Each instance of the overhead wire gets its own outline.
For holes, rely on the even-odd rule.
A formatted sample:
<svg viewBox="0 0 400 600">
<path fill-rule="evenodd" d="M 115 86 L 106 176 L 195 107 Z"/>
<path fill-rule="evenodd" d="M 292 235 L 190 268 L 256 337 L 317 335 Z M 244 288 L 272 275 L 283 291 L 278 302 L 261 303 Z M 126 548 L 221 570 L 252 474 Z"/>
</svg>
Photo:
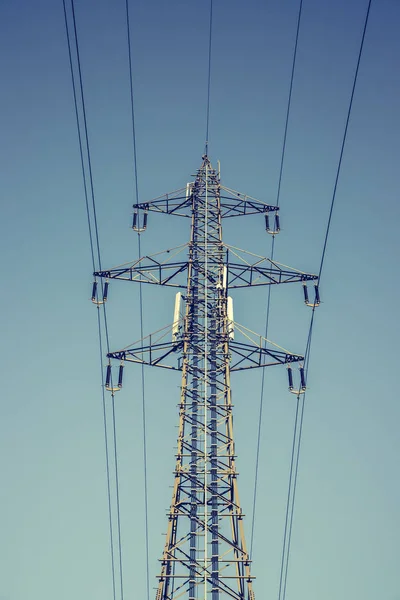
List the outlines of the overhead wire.
<svg viewBox="0 0 400 600">
<path fill-rule="evenodd" d="M 72 18 L 76 60 L 78 71 L 78 81 L 84 133 L 84 144 L 82 140 L 82 132 L 78 104 L 76 77 L 73 63 L 70 31 L 66 1 L 63 0 L 64 18 L 73 91 L 74 103 L 84 188 L 85 200 L 93 271 L 96 271 L 95 244 L 97 252 L 98 270 L 101 270 L 101 256 L 96 207 L 91 158 L 83 84 L 74 0 L 70 0 L 70 7 Z M 103 352 L 102 331 L 99 305 L 97 296 L 98 343 L 99 341 L 101 377 L 103 414 L 103 421 L 105 441 L 108 509 L 112 579 L 113 599 L 116 600 L 116 577 L 112 509 L 110 462 L 104 380 L 102 360 Z M 118 465 L 118 457 L 116 435 L 114 397 L 112 397 L 112 413 L 115 479 L 116 497 L 117 525 L 117 535 L 119 554 L 120 580 L 120 590 L 121 600 L 123 600 L 122 549 L 121 540 Z M 103 317 L 107 349 L 109 353 L 109 339 L 106 308 L 103 302 Z M 85 145 L 86 157 L 88 167 L 86 172 L 83 146 Z M 90 186 L 91 202 L 91 207 L 89 207 L 88 188 Z M 93 232 L 94 230 L 95 245 L 93 241 Z"/>
<path fill-rule="evenodd" d="M 280 599 L 283 582 L 284 570 L 286 551 L 286 541 L 288 533 L 291 493 L 291 488 L 289 485 L 288 489 L 286 503 L 286 509 L 284 531 L 284 542 L 282 551 L 281 564 L 278 599 L 279 597 Z M 300 402 L 300 393 L 297 397 L 293 439 L 292 444 L 290 466 L 289 477 L 289 481 L 292 481 L 293 473 L 295 465 L 297 465 L 296 443 L 297 439 L 296 433 L 298 429 L 298 421 Z"/>
<path fill-rule="evenodd" d="M 343 157 L 345 148 L 355 92 L 358 79 L 359 69 L 363 52 L 365 39 L 369 18 L 372 0 L 368 0 L 363 29 L 353 80 L 351 92 L 344 129 L 334 183 L 327 224 L 322 251 L 318 276 L 318 281 L 320 284 L 330 230 L 332 217 L 336 199 L 338 183 L 341 171 Z M 302 395 L 299 428 L 297 436 L 295 467 L 293 474 L 293 479 L 289 477 L 289 494 L 292 487 L 289 517 L 289 521 L 286 520 L 285 529 L 287 529 L 286 554 L 283 581 L 283 587 L 279 586 L 282 591 L 282 600 L 285 600 L 286 593 L 289 561 L 296 494 L 299 464 L 304 418 L 304 414 L 306 393 Z M 315 306 L 313 306 L 306 346 L 304 363 L 305 367 L 306 379 L 308 375 L 310 359 L 312 337 L 315 318 Z"/>
<path fill-rule="evenodd" d="M 107 489 L 108 503 L 109 532 L 110 540 L 111 565 L 112 569 L 112 578 L 113 600 L 116 600 L 116 585 L 115 568 L 114 545 L 114 541 L 112 515 L 111 494 L 111 485 L 110 466 L 108 442 L 108 433 L 106 407 L 106 400 L 104 376 L 103 363 L 103 351 L 102 334 L 100 312 L 100 307 L 97 305 L 98 336 L 99 340 L 100 364 L 102 396 L 103 420 L 105 446 L 106 464 Z"/>
<path fill-rule="evenodd" d="M 149 550 L 149 528 L 148 505 L 148 472 L 147 449 L 147 433 L 146 410 L 145 377 L 144 365 L 142 362 L 141 367 L 141 388 L 142 392 L 141 397 L 142 419 L 144 487 L 145 534 L 146 577 L 146 586 L 147 600 L 150 598 Z M 139 204 L 138 168 L 137 161 L 136 125 L 135 114 L 133 80 L 132 57 L 132 50 L 130 26 L 129 5 L 129 0 L 125 0 L 125 12 L 127 36 L 129 73 L 130 99 L 132 134 L 135 203 Z M 142 282 L 139 282 L 139 310 L 140 332 L 141 339 L 144 339 L 143 296 Z M 141 234 L 138 230 L 138 259 L 141 259 Z"/>
<path fill-rule="evenodd" d="M 103 357 L 102 340 L 101 323 L 99 307 L 97 305 L 98 336 L 100 355 L 100 367 L 102 394 L 103 422 L 105 446 L 106 477 L 107 481 L 108 516 L 109 524 L 110 550 L 113 600 L 116 600 L 115 564 L 112 514 L 110 465 L 108 443 L 108 434 L 106 412 L 104 377 L 102 363 Z M 69 30 L 66 4 L 65 0 L 63 0 L 63 6 L 65 27 L 67 42 L 69 61 L 74 103 L 81 165 L 83 180 L 86 212 L 93 272 L 96 270 L 94 249 L 92 228 L 88 197 L 87 182 L 85 166 L 81 131 L 76 88 L 72 56 L 71 43 Z"/>
<path fill-rule="evenodd" d="M 79 80 L 79 85 L 81 100 L 86 147 L 87 151 L 88 170 L 89 175 L 93 217 L 97 252 L 99 270 L 101 270 L 101 265 L 100 248 L 98 228 L 93 178 L 88 132 L 86 110 L 83 88 L 83 81 L 82 76 L 80 55 L 78 41 L 76 21 L 74 0 L 70 0 L 71 4 L 73 23 L 75 45 Z"/>
<path fill-rule="evenodd" d="M 101 259 L 93 180 L 83 87 L 75 14 L 74 0 L 71 1 L 78 68 L 89 176 L 97 254 L 97 259 L 101 270 Z M 360 63 L 371 4 L 369 0 L 362 38 L 347 117 L 336 176 L 319 271 L 319 279 L 322 272 L 340 172 Z M 71 48 L 65 0 L 63 0 L 64 12 L 71 72 L 82 169 L 84 184 L 87 216 L 93 266 L 95 270 L 95 259 L 92 229 L 86 180 L 87 178 L 85 166 L 77 98 L 71 52 Z M 282 152 L 277 197 L 277 206 L 279 206 L 280 193 L 286 144 L 294 74 L 302 4 L 301 0 L 299 11 L 294 54 Z M 137 204 L 138 198 L 137 160 L 133 94 L 132 68 L 128 0 L 126 0 L 126 12 L 128 35 L 131 101 L 134 156 L 135 186 Z M 290 513 L 288 549 L 290 545 L 298 467 L 303 420 L 305 395 L 304 394 L 300 415 L 300 429 L 296 453 L 294 473 L 294 486 Z M 144 369 L 142 364 L 142 396 L 144 439 L 144 454 L 146 490 L 146 534 L 147 578 L 148 582 L 148 534 L 146 441 Z M 209 63 L 208 68 L 207 110 L 206 121 L 206 153 L 208 150 L 210 102 L 211 66 L 212 12 L 213 4 L 211 0 L 210 7 Z M 315 311 L 314 306 L 312 314 L 305 356 L 306 372 L 308 371 L 312 333 Z M 114 398 L 113 394 L 113 425 L 117 496 L 118 495 L 118 477 Z M 123 597 L 122 572 L 122 558 L 121 537 L 118 496 L 117 501 L 118 509 L 118 527 L 121 587 L 121 597 Z M 143 297 L 140 283 L 140 313 L 141 335 L 143 338 Z M 271 288 L 269 286 L 268 295 L 266 326 L 266 338 L 269 321 L 270 299 Z M 285 597 L 289 556 L 287 556 L 284 581 L 283 598 Z M 109 341 L 105 307 L 103 304 L 107 346 L 109 351 Z M 253 545 L 256 488 L 254 498 L 251 549 Z M 260 435 L 259 430 L 257 449 L 257 476 L 258 470 Z M 140 234 L 138 234 L 138 246 L 139 258 L 141 253 Z M 272 260 L 274 251 L 275 235 L 272 240 Z M 299 401 L 296 410 L 296 426 L 298 421 Z M 290 473 L 293 474 L 293 450 Z M 100 330 L 99 337 L 100 350 L 102 347 Z M 264 390 L 264 373 L 263 371 L 262 394 Z M 260 418 L 262 415 L 262 402 L 260 408 Z M 107 461 L 108 484 L 109 480 L 108 462 Z M 103 394 L 104 396 L 104 383 L 102 379 Z M 109 500 L 110 510 L 111 515 L 111 500 Z M 150 586 L 147 584 L 148 596 Z M 109 499 L 111 495 L 109 490 Z"/>
<path fill-rule="evenodd" d="M 290 504 L 290 512 L 288 518 L 288 509 L 286 513 L 285 526 L 285 533 L 287 537 L 286 551 L 286 555 L 283 568 L 281 565 L 280 582 L 280 594 L 283 589 L 282 599 L 284 600 L 286 596 L 289 560 L 291 545 L 293 522 L 299 464 L 304 417 L 306 393 L 297 396 L 296 421 L 293 438 L 293 448 L 295 455 L 295 462 L 294 475 L 292 468 L 289 479 L 287 503 L 287 510 Z M 312 327 L 309 332 L 306 349 L 306 360 L 305 367 L 307 372 L 308 368 L 310 354 L 307 351 L 311 343 Z M 301 404 L 299 425 L 297 433 L 297 415 L 299 407 L 299 402 Z M 293 486 L 289 485 L 293 476 Z"/>
<path fill-rule="evenodd" d="M 303 0 L 300 0 L 297 18 L 295 41 L 293 52 L 289 91 L 286 109 L 284 131 L 282 144 L 276 200 L 276 206 L 280 207 L 280 200 L 281 188 L 284 166 L 289 119 L 291 107 L 293 86 L 295 74 L 296 61 L 301 19 L 302 13 Z M 262 373 L 258 421 L 256 452 L 255 477 L 254 483 L 252 515 L 250 547 L 250 557 L 252 557 L 254 540 L 256 511 L 258 482 L 260 455 L 262 424 L 264 403 L 265 385 L 266 374 L 264 368 Z M 268 334 L 271 305 L 271 284 L 268 288 L 266 312 L 265 333 L 265 338 L 268 338 Z M 275 248 L 275 235 L 273 235 L 271 245 L 271 262 L 274 258 Z"/>
<path fill-rule="evenodd" d="M 212 48 L 212 36 L 213 14 L 213 0 L 210 0 L 209 26 L 208 54 L 208 68 L 207 85 L 206 122 L 205 150 L 205 155 L 208 155 L 209 135 L 210 108 L 211 81 L 211 70 Z"/>
<path fill-rule="evenodd" d="M 71 78 L 73 93 L 74 105 L 79 147 L 81 167 L 83 178 L 84 191 L 87 220 L 90 244 L 91 255 L 93 271 L 96 270 L 94 249 L 92 229 L 89 205 L 89 201 L 86 178 L 86 172 L 84 158 L 81 129 L 79 115 L 76 89 L 73 65 L 71 45 L 68 23 L 66 4 L 65 0 L 63 0 L 63 4 L 64 18 L 67 42 L 69 61 Z"/>
</svg>

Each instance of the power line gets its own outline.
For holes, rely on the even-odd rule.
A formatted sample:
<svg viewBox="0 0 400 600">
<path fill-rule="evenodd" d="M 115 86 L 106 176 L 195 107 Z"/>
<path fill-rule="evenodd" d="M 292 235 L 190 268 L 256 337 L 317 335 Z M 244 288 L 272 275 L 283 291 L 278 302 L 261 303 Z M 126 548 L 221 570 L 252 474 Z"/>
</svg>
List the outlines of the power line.
<svg viewBox="0 0 400 600">
<path fill-rule="evenodd" d="M 286 506 L 286 513 L 284 531 L 284 541 L 282 551 L 281 562 L 281 566 L 278 598 L 281 598 L 282 585 L 283 585 L 284 566 L 286 551 L 287 535 L 288 531 L 289 517 L 290 506 L 291 490 L 291 486 L 288 487 Z M 293 438 L 291 454 L 290 471 L 289 479 L 291 482 L 293 475 L 293 470 L 296 463 L 296 436 L 298 420 L 300 400 L 300 394 L 297 397 L 296 409 Z"/>
<path fill-rule="evenodd" d="M 98 265 L 101 271 L 101 257 L 96 207 L 90 149 L 81 65 L 75 11 L 74 0 L 70 1 L 75 45 L 76 61 L 78 68 L 78 75 L 79 91 L 83 122 L 84 136 L 84 143 L 83 145 L 78 105 L 78 97 L 76 91 L 75 75 L 72 57 L 71 41 L 70 37 L 66 4 L 65 0 L 63 0 L 64 17 L 67 40 L 75 110 L 81 161 L 81 166 L 84 183 L 85 200 L 91 251 L 93 271 L 96 271 L 93 237 L 93 229 L 95 235 Z M 102 359 L 103 350 L 100 315 L 98 298 L 96 294 L 98 322 L 98 336 L 100 355 L 103 413 L 103 420 L 105 439 L 107 487 L 109 520 L 113 597 L 116 600 L 114 544 L 110 478 L 108 437 Z M 120 515 L 117 442 L 115 432 L 115 411 L 113 402 L 112 410 L 113 418 L 113 436 L 116 490 L 117 523 L 119 556 L 121 600 L 123 600 L 123 583 Z M 107 352 L 109 352 L 109 341 L 106 308 L 103 302 L 103 315 Z M 88 168 L 92 215 L 89 208 L 87 175 L 85 164 L 83 146 L 85 146 Z"/>
<path fill-rule="evenodd" d="M 296 495 L 300 453 L 303 429 L 306 393 L 297 396 L 296 418 L 293 435 L 292 458 L 289 480 L 287 499 L 285 522 L 285 528 L 282 555 L 280 578 L 279 594 L 278 599 L 280 599 L 282 594 L 282 600 L 284 600 L 286 596 L 287 581 L 292 534 L 295 501 Z M 310 350 L 315 310 L 314 306 L 307 341 L 305 355 L 305 370 L 307 373 L 310 357 Z M 299 402 L 301 404 L 300 413 L 300 420 L 298 421 Z M 295 467 L 293 471 L 293 451 L 295 456 Z"/>
<path fill-rule="evenodd" d="M 148 486 L 147 457 L 147 437 L 146 414 L 145 378 L 144 365 L 141 363 L 141 381 L 142 395 L 141 399 L 142 411 L 143 447 L 144 488 L 145 528 L 146 579 L 147 600 L 150 596 L 149 552 Z M 132 127 L 133 163 L 134 170 L 135 186 L 135 203 L 139 204 L 138 170 L 137 165 L 137 153 L 134 99 L 132 63 L 132 52 L 129 11 L 129 0 L 125 0 L 126 16 L 127 41 L 128 45 L 129 80 L 130 88 L 131 121 Z M 142 283 L 139 281 L 139 309 L 140 331 L 141 340 L 144 336 L 143 317 L 143 296 Z M 140 231 L 138 231 L 138 259 L 141 259 L 141 240 Z"/>
<path fill-rule="evenodd" d="M 115 407 L 115 395 L 113 391 L 111 394 L 112 420 L 113 430 L 113 437 L 114 445 L 113 443 L 114 455 L 115 483 L 116 493 L 117 520 L 118 542 L 119 561 L 120 581 L 120 590 L 121 600 L 123 600 L 124 596 L 123 578 L 122 557 L 122 547 L 121 524 L 120 512 L 119 489 L 118 459 L 117 444 L 116 426 Z M 112 381 L 110 386 L 113 388 Z"/>
<path fill-rule="evenodd" d="M 107 485 L 108 507 L 109 528 L 110 542 L 110 548 L 112 571 L 113 600 L 116 600 L 115 562 L 114 553 L 113 527 L 112 518 L 111 486 L 110 485 L 110 467 L 108 443 L 108 434 L 106 410 L 104 373 L 103 370 L 103 350 L 102 337 L 101 322 L 99 306 L 97 306 L 98 332 L 100 359 L 100 368 L 101 378 L 102 396 L 103 418 L 106 464 Z"/>
<path fill-rule="evenodd" d="M 294 475 L 293 490 L 291 503 L 289 525 L 287 543 L 286 559 L 285 563 L 283 585 L 283 600 L 285 599 L 286 595 L 289 560 L 291 546 L 294 509 L 296 496 L 298 472 L 303 426 L 306 393 L 297 397 L 297 403 L 301 402 L 300 417 L 299 430 L 298 434 L 295 455 L 296 454 Z M 312 330 L 311 329 L 308 340 L 311 344 L 311 334 Z M 306 368 L 308 368 L 309 354 L 308 355 L 307 364 Z M 295 443 L 296 436 L 295 434 L 293 440 Z M 294 430 L 296 434 L 296 426 Z"/>
<path fill-rule="evenodd" d="M 91 161 L 90 148 L 88 134 L 85 99 L 84 98 L 83 83 L 81 67 L 80 55 L 77 32 L 75 12 L 74 0 L 71 0 L 71 4 L 73 23 L 75 44 L 79 81 L 79 85 L 81 100 L 86 147 L 90 185 L 92 204 L 93 218 L 97 251 L 99 271 L 101 268 L 101 264 L 100 249 L 98 229 L 95 199 L 93 177 Z"/>
<path fill-rule="evenodd" d="M 133 162 L 135 182 L 135 199 L 137 204 L 138 202 L 139 195 L 138 188 L 138 179 L 137 158 L 136 135 L 136 126 L 134 106 L 133 78 L 132 67 L 132 57 L 131 38 L 130 29 L 129 6 L 129 0 L 125 0 L 127 33 L 128 53 L 129 71 L 130 93 L 131 114 L 132 132 L 133 156 Z"/>
<path fill-rule="evenodd" d="M 282 179 L 284 162 L 286 149 L 286 144 L 290 111 L 294 78 L 297 54 L 298 41 L 299 37 L 300 26 L 302 11 L 303 0 L 300 0 L 297 22 L 296 34 L 291 73 L 289 94 L 288 99 L 286 115 L 285 121 L 285 125 L 281 156 L 279 177 L 278 184 L 276 205 L 279 206 Z"/>
<path fill-rule="evenodd" d="M 295 42 L 293 53 L 292 65 L 288 98 L 286 112 L 283 140 L 282 145 L 278 183 L 276 201 L 276 206 L 280 205 L 280 195 L 286 149 L 286 143 L 288 131 L 289 116 L 290 114 L 297 53 L 300 25 L 302 10 L 303 0 L 300 0 L 299 9 L 297 19 Z M 265 380 L 265 369 L 262 369 L 262 375 L 259 410 L 256 455 L 255 481 L 254 485 L 252 519 L 250 549 L 250 556 L 252 556 L 254 539 L 256 509 L 258 480 L 260 451 L 262 422 L 264 402 Z M 265 338 L 268 338 L 269 321 L 271 304 L 271 286 L 268 287 L 265 332 Z M 270 260 L 274 260 L 275 244 L 275 236 L 272 236 Z"/>
<path fill-rule="evenodd" d="M 348 127 L 352 108 L 355 90 L 364 43 L 366 31 L 368 23 L 371 4 L 372 0 L 369 0 L 365 19 L 362 37 L 358 56 L 356 69 L 353 82 L 352 89 L 345 127 L 340 153 L 339 161 L 336 174 L 334 186 L 328 221 L 320 265 L 319 273 L 319 277 L 321 276 L 322 268 L 323 267 L 327 244 L 330 228 L 332 215 L 336 197 L 337 188 L 341 167 L 345 144 L 346 143 Z"/>
<path fill-rule="evenodd" d="M 145 391 L 145 384 L 144 365 L 141 364 L 142 399 L 142 412 L 143 434 L 143 451 L 144 473 L 144 490 L 145 512 L 145 538 L 146 560 L 146 572 L 147 594 L 148 600 L 150 596 L 149 560 L 149 548 L 148 505 L 148 482 L 147 459 L 147 437 L 146 414 Z M 142 284 L 139 282 L 139 304 L 140 322 L 141 340 L 144 336 L 143 325 L 143 303 Z M 139 231 L 138 236 L 138 249 L 139 259 L 141 256 L 141 237 Z"/>
<path fill-rule="evenodd" d="M 210 0 L 209 32 L 208 55 L 208 66 L 207 89 L 207 99 L 206 122 L 206 129 L 205 150 L 205 154 L 208 155 L 209 133 L 210 107 L 211 78 L 211 69 L 212 47 L 212 34 L 213 12 L 213 0 Z"/>
<path fill-rule="evenodd" d="M 319 272 L 319 281 L 320 283 L 322 273 L 330 229 L 332 216 L 336 198 L 337 189 L 345 146 L 347 138 L 348 129 L 361 60 L 372 0 L 369 0 L 364 21 L 364 25 L 359 50 L 346 119 L 334 184 L 326 230 L 321 257 Z M 289 515 L 289 528 L 288 525 L 288 513 L 286 514 L 285 531 L 287 534 L 285 568 L 282 600 L 285 600 L 290 552 L 294 511 L 297 485 L 300 452 L 304 418 L 304 413 L 306 394 L 303 394 L 297 445 L 295 466 L 292 483 L 292 471 L 289 478 L 289 494 L 292 487 L 291 504 Z M 313 328 L 315 320 L 315 305 L 312 311 L 305 353 L 305 367 L 306 379 L 308 375 Z"/>
<path fill-rule="evenodd" d="M 256 508 L 258 484 L 259 464 L 260 458 L 261 438 L 262 420 L 263 416 L 264 400 L 265 378 L 265 368 L 262 371 L 260 398 L 258 420 L 257 442 L 256 451 L 256 458 L 255 475 L 253 495 L 252 517 L 250 543 L 250 557 L 253 557 L 253 550 L 255 527 Z M 266 340 L 268 337 L 269 322 L 271 298 L 271 286 L 268 286 L 267 307 L 266 311 L 265 338 Z M 273 260 L 273 254 L 275 239 L 273 235 L 271 249 L 271 260 Z"/>
<path fill-rule="evenodd" d="M 63 0 L 64 19 L 68 50 L 69 61 L 74 102 L 75 113 L 78 137 L 79 149 L 80 153 L 81 167 L 83 178 L 86 211 L 89 234 L 91 255 L 93 271 L 96 270 L 94 250 L 93 238 L 90 214 L 89 203 L 86 179 L 86 175 L 81 131 L 77 99 L 75 80 L 73 66 L 70 38 L 66 6 L 65 0 Z"/>
</svg>

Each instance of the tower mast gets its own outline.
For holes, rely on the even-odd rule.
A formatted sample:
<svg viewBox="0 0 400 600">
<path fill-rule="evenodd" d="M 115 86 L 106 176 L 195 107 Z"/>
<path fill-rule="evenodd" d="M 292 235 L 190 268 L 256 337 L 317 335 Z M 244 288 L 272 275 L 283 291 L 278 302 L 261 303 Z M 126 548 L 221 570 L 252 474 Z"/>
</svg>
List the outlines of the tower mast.
<svg viewBox="0 0 400 600">
<path fill-rule="evenodd" d="M 242 515 L 237 491 L 232 420 L 229 362 L 229 327 L 227 311 L 227 294 L 222 237 L 222 224 L 218 176 L 205 155 L 191 190 L 192 208 L 191 237 L 189 247 L 189 260 L 183 329 L 182 374 L 178 445 L 175 472 L 175 481 L 157 596 L 157 600 L 165 600 L 181 594 L 191 600 L 210 597 L 214 600 L 218 600 L 221 595 L 238 599 L 253 597 L 249 563 L 242 526 Z"/>
<path fill-rule="evenodd" d="M 260 213 L 265 215 L 267 231 L 275 234 L 279 229 L 278 207 L 269 205 L 223 186 L 207 155 L 204 155 L 194 182 L 182 189 L 149 202 L 135 205 L 133 227 L 140 231 L 146 230 L 148 211 L 190 218 L 191 224 L 190 243 L 184 247 L 188 254 L 186 261 L 164 260 L 158 255 L 141 258 L 132 264 L 95 273 L 95 278 L 119 279 L 174 287 L 183 290 L 177 294 L 174 321 L 170 327 L 171 341 L 165 341 L 166 331 L 140 341 L 137 346 L 109 353 L 107 358 L 121 361 L 118 384 L 122 386 L 122 365 L 126 361 L 182 371 L 180 394 L 178 439 L 172 499 L 168 515 L 168 525 L 158 580 L 156 600 L 229 600 L 254 600 L 253 581 L 243 527 L 243 514 L 239 499 L 235 459 L 230 372 L 278 364 L 290 366 L 292 362 L 301 362 L 303 358 L 271 344 L 260 336 L 249 343 L 246 329 L 246 342 L 235 339 L 246 328 L 234 324 L 228 289 L 295 282 L 317 281 L 317 276 L 288 268 L 262 257 L 253 264 L 246 260 L 241 261 L 235 248 L 236 263 L 231 260 L 228 246 L 223 243 L 222 224 L 224 218 Z M 275 228 L 269 229 L 270 213 L 275 214 Z M 106 386 L 110 387 L 111 366 L 107 370 Z M 289 367 L 289 385 L 293 389 L 293 374 Z M 304 389 L 304 371 L 300 368 L 302 386 L 297 393 Z M 319 303 L 318 287 L 314 288 Z"/>
</svg>

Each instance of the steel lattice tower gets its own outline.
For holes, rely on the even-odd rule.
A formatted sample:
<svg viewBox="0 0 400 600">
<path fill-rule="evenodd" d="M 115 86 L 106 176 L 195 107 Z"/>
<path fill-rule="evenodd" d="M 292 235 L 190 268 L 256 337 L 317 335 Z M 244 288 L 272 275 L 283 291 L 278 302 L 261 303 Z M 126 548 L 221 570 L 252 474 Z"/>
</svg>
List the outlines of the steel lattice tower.
<svg viewBox="0 0 400 600">
<path fill-rule="evenodd" d="M 222 221 L 226 218 L 258 213 L 264 214 L 269 232 L 276 233 L 279 228 L 278 207 L 269 205 L 224 187 L 207 156 L 203 156 L 195 181 L 182 189 L 149 202 L 135 205 L 133 228 L 141 232 L 146 228 L 148 211 L 163 213 L 190 218 L 191 228 L 190 243 L 173 251 L 168 251 L 169 259 L 160 254 L 142 258 L 132 264 L 95 273 L 95 278 L 118 279 L 175 287 L 183 291 L 177 294 L 173 323 L 162 331 L 139 342 L 137 346 L 108 354 L 108 358 L 121 361 L 118 382 L 122 386 L 122 369 L 125 361 L 178 370 L 182 372 L 179 411 L 179 428 L 174 483 L 156 600 L 206 600 L 254 600 L 249 554 L 246 545 L 236 472 L 230 375 L 231 371 L 281 364 L 288 365 L 290 388 L 292 380 L 291 362 L 301 362 L 304 358 L 275 346 L 258 335 L 253 341 L 248 330 L 233 322 L 232 303 L 227 291 L 234 288 L 295 282 L 317 281 L 317 276 L 284 267 L 264 257 L 250 264 L 237 249 L 232 249 L 222 242 Z M 111 388 L 111 362 L 107 370 L 106 387 Z M 175 261 L 176 254 L 187 252 L 186 261 Z M 301 367 L 301 384 L 295 392 L 300 393 L 305 385 L 303 371 Z M 270 212 L 274 217 L 274 231 L 269 229 Z M 305 286 L 305 301 L 310 304 Z M 315 303 L 319 303 L 317 285 Z M 238 340 L 241 334 L 245 341 Z"/>
</svg>

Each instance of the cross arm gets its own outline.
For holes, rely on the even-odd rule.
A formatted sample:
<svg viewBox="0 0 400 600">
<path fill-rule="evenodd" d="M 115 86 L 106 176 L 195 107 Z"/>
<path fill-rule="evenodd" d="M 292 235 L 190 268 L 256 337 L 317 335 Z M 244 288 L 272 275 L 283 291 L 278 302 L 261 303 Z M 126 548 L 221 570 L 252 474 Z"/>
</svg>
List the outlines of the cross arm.
<svg viewBox="0 0 400 600">
<path fill-rule="evenodd" d="M 172 370 L 181 370 L 180 362 L 178 361 L 177 354 L 182 348 L 184 342 L 164 342 L 152 344 L 150 335 L 149 344 L 108 353 L 106 357 L 113 359 L 129 362 L 164 368 Z"/>
<path fill-rule="evenodd" d="M 262 214 L 271 212 L 275 212 L 279 210 L 279 206 L 270 205 L 245 194 L 233 190 L 224 186 L 220 186 L 220 194 L 221 216 L 226 218 L 249 215 L 261 213 Z"/>
<path fill-rule="evenodd" d="M 281 364 L 286 364 L 294 362 L 298 362 L 304 360 L 303 356 L 292 354 L 282 350 L 277 350 L 268 348 L 262 345 L 250 344 L 235 341 L 231 341 L 229 345 L 229 349 L 232 355 L 230 368 L 231 372 Z"/>
<path fill-rule="evenodd" d="M 193 194 L 193 188 L 190 183 L 186 187 L 166 194 L 150 201 L 133 205 L 134 212 L 142 211 L 146 213 L 153 212 L 191 218 L 192 214 Z M 220 185 L 219 190 L 220 198 L 221 216 L 228 218 L 256 214 L 260 213 L 265 214 L 271 212 L 277 212 L 279 207 L 258 200 L 248 195 Z"/>
<path fill-rule="evenodd" d="M 230 289 L 248 287 L 296 282 L 317 281 L 319 276 L 287 268 L 281 268 L 278 264 L 271 261 L 268 266 L 266 258 L 262 261 L 249 265 L 238 263 L 228 262 L 228 285 Z"/>
<path fill-rule="evenodd" d="M 165 342 L 152 344 L 150 339 L 150 343 L 146 345 L 134 347 L 108 353 L 107 357 L 113 359 L 129 362 L 159 367 L 172 370 L 181 370 L 182 366 L 180 358 L 183 345 L 183 341 L 171 342 Z M 230 369 L 232 372 L 295 362 L 304 360 L 303 356 L 292 354 L 284 350 L 280 350 L 268 348 L 262 345 L 250 344 L 230 340 L 229 347 L 231 365 Z"/>
<path fill-rule="evenodd" d="M 106 270 L 93 272 L 95 277 L 130 281 L 134 281 L 140 283 L 145 283 L 154 284 L 185 289 L 186 285 L 183 277 L 180 283 L 175 280 L 178 276 L 186 271 L 188 266 L 188 262 L 173 262 L 164 264 L 148 257 L 146 257 L 130 265 L 118 267 Z"/>
</svg>

